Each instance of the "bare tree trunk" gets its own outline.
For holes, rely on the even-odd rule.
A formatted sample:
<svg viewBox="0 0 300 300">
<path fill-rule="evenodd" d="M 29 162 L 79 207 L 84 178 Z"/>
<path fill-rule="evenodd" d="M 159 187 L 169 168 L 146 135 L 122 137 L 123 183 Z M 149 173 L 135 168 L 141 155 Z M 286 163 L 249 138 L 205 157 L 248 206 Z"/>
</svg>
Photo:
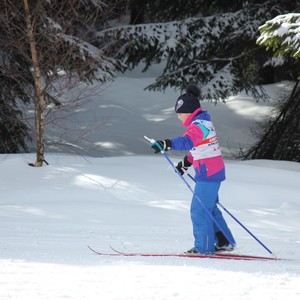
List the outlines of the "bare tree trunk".
<svg viewBox="0 0 300 300">
<path fill-rule="evenodd" d="M 42 86 L 41 70 L 40 69 L 38 56 L 36 48 L 36 45 L 29 7 L 28 0 L 23 0 L 24 5 L 26 22 L 27 28 L 27 33 L 30 45 L 32 61 L 34 70 L 34 81 L 36 97 L 35 102 L 34 100 L 35 106 L 35 112 L 36 134 L 36 161 L 34 166 L 41 167 L 43 163 L 44 159 L 44 129 L 45 125 L 44 116 L 44 109 L 45 101 Z"/>
</svg>

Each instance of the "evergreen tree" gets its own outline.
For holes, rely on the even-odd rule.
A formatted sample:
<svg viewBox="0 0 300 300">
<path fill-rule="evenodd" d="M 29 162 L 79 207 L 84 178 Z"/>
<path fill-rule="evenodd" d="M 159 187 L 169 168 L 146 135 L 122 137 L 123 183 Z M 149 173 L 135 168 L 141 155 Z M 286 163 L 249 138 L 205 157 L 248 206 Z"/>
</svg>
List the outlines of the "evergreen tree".
<svg viewBox="0 0 300 300">
<path fill-rule="evenodd" d="M 190 82 L 196 83 L 201 87 L 203 98 L 213 100 L 224 100 L 229 96 L 244 90 L 250 93 L 257 99 L 263 99 L 266 95 L 257 85 L 265 82 L 264 71 L 267 66 L 275 68 L 272 64 L 272 56 L 255 43 L 258 36 L 258 27 L 267 20 L 283 12 L 296 10 L 300 8 L 298 0 L 294 2 L 269 0 L 270 1 L 251 1 L 245 6 L 238 1 L 235 2 L 237 8 L 244 7 L 237 11 L 202 17 L 194 17 L 172 22 L 144 24 L 135 26 L 117 27 L 98 34 L 98 39 L 96 44 L 100 47 L 110 39 L 119 42 L 106 50 L 115 53 L 115 57 L 122 59 L 129 68 L 133 68 L 142 62 L 145 66 L 146 71 L 152 64 L 164 62 L 165 66 L 162 75 L 158 77 L 154 83 L 146 88 L 152 90 L 163 90 L 168 87 L 183 89 Z M 283 60 L 281 67 L 294 67 L 295 71 L 299 67 L 298 63 L 291 65 L 289 60 Z M 291 73 L 287 73 L 288 79 L 293 79 Z M 263 2 L 261 5 L 256 2 Z"/>
<path fill-rule="evenodd" d="M 300 162 L 300 96 L 299 77 L 289 97 L 284 98 L 278 103 L 276 112 L 274 117 L 269 118 L 263 125 L 262 123 L 257 135 L 259 139 L 257 143 L 250 148 L 243 156 L 244 158 L 261 159 L 287 160 Z M 266 46 L 268 50 L 273 50 L 275 56 L 291 56 L 297 61 L 300 57 L 300 40 L 299 36 L 300 28 L 300 14 L 295 14 L 280 15 L 271 20 L 267 21 L 264 25 L 259 28 L 261 34 L 257 41 L 258 44 Z"/>
<path fill-rule="evenodd" d="M 8 32 L 1 12 L 5 11 L 3 6 L 8 3 L 4 2 L 0 4 L 0 64 L 0 153 L 16 153 L 20 151 L 27 151 L 26 139 L 30 139 L 30 135 L 28 133 L 28 127 L 26 123 L 23 119 L 23 114 L 20 108 L 20 103 L 24 104 L 29 103 L 30 99 L 26 92 L 25 87 L 21 84 L 23 79 L 20 73 L 22 70 L 22 63 L 18 61 L 18 56 L 14 56 L 14 49 L 7 42 L 7 36 L 12 36 L 16 33 L 12 25 Z"/>
<path fill-rule="evenodd" d="M 17 82 L 17 78 L 13 79 L 10 79 L 6 72 L 0 67 L 0 134 L 0 153 L 17 153 L 21 151 L 27 151 L 26 140 L 31 138 L 28 134 L 28 128 L 26 124 L 22 119 L 23 115 L 17 104 L 14 100 L 15 94 L 18 94 L 18 97 L 25 103 L 29 101 L 29 100 L 24 93 L 24 91 L 20 90 Z M 10 86 L 11 88 L 7 90 L 7 86 Z"/>
<path fill-rule="evenodd" d="M 236 11 L 257 2 L 263 2 L 261 1 L 247 1 L 247 2 L 239 0 L 213 0 L 215 1 L 199 0 L 196 1 L 192 0 L 129 0 L 129 8 L 134 10 L 134 15 L 138 15 L 143 16 L 142 21 L 140 18 L 139 22 L 131 22 L 131 24 L 152 23 L 160 22 L 177 21 L 192 17 L 213 15 L 217 13 Z"/>
<path fill-rule="evenodd" d="M 281 99 L 281 101 L 277 104 L 276 111 L 273 116 L 268 118 L 265 122 L 261 123 L 259 128 L 256 133 L 258 140 L 249 150 L 241 154 L 241 157 L 245 159 L 260 159 L 283 160 L 300 162 L 300 92 L 299 81 L 297 81 L 289 97 Z"/>
</svg>

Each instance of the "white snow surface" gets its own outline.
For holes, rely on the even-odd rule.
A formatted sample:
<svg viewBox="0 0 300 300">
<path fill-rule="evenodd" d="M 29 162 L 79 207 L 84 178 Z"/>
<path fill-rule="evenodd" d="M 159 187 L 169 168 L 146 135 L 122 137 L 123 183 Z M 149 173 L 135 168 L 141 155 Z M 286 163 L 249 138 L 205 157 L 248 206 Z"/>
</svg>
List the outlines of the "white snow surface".
<svg viewBox="0 0 300 300">
<path fill-rule="evenodd" d="M 180 253 L 192 247 L 193 241 L 189 210 L 192 194 L 161 154 L 154 155 L 143 138 L 144 134 L 154 138 L 164 138 L 178 136 L 184 131 L 172 109 L 177 96 L 176 92 L 152 93 L 141 90 L 151 80 L 127 76 L 120 78 L 102 93 L 107 102 L 94 101 L 90 104 L 91 112 L 103 114 L 103 107 L 119 103 L 118 110 L 111 109 L 111 124 L 95 135 L 94 144 L 108 142 L 102 157 L 79 156 L 74 154 L 47 153 L 46 158 L 50 165 L 39 168 L 28 167 L 28 163 L 35 161 L 35 154 L 0 155 L 0 237 L 0 300 L 25 300 L 106 299 L 213 299 L 300 299 L 300 163 L 264 160 L 240 161 L 229 159 L 230 148 L 253 140 L 248 129 L 270 112 L 271 103 L 257 103 L 243 95 L 232 97 L 227 105 L 203 103 L 213 116 L 223 149 L 229 155 L 226 159 L 227 180 L 221 185 L 220 202 L 262 242 L 274 255 L 287 260 L 275 261 L 238 261 L 167 257 L 113 257 L 96 255 L 88 249 L 87 244 L 102 252 L 110 252 L 109 245 L 126 252 L 160 253 Z M 245 254 L 273 256 L 226 213 L 223 213 L 237 241 L 237 253 Z M 84 121 L 89 113 L 88 109 L 73 116 L 73 122 Z M 172 161 L 177 162 L 180 156 L 173 152 L 168 152 Z M 268 88 L 276 94 L 278 86 Z"/>
<path fill-rule="evenodd" d="M 183 133 L 185 129 L 177 119 L 174 109 L 175 103 L 181 93 L 167 88 L 166 93 L 158 92 L 152 92 L 143 89 L 154 82 L 154 77 L 137 71 L 120 77 L 113 83 L 101 88 L 98 93 L 92 92 L 92 100 L 83 106 L 77 106 L 70 112 L 61 113 L 60 120 L 57 116 L 55 121 L 46 126 L 46 140 L 57 140 L 61 142 L 59 147 L 52 143 L 46 143 L 47 151 L 69 152 L 98 157 L 140 155 L 149 155 L 149 147 L 143 137 L 145 135 L 158 139 L 162 139 L 175 137 Z M 274 100 L 278 99 L 291 84 L 286 82 L 275 85 L 268 85 L 264 87 L 270 96 L 269 101 L 256 103 L 253 98 L 243 93 L 231 97 L 224 103 L 217 104 L 201 101 L 201 106 L 211 114 L 217 131 L 223 154 L 227 158 L 232 158 L 232 154 L 237 154 L 240 150 L 248 147 L 254 143 L 255 139 L 250 131 L 257 126 L 257 122 L 265 119 L 272 111 Z M 160 65 L 155 69 L 149 74 L 159 76 Z M 81 93 L 87 95 L 89 87 L 82 85 Z M 172 153 L 180 158 L 183 154 Z M 71 147 L 70 144 L 76 144 L 76 147 Z M 63 131 L 66 127 L 69 131 Z"/>
</svg>

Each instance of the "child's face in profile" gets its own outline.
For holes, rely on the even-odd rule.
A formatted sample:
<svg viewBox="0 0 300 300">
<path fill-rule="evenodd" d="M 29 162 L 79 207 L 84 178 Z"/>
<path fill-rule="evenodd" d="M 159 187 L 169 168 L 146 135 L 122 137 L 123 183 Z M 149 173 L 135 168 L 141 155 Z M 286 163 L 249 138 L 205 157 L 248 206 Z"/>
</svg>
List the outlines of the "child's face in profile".
<svg viewBox="0 0 300 300">
<path fill-rule="evenodd" d="M 190 113 L 178 113 L 177 116 L 179 120 L 183 123 L 185 122 L 188 117 L 189 117 Z"/>
</svg>

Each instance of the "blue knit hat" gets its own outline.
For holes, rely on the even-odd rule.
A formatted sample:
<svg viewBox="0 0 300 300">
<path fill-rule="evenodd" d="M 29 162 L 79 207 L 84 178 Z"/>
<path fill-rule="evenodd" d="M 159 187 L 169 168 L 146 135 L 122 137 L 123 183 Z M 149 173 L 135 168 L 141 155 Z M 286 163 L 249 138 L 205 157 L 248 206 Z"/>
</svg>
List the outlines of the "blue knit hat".
<svg viewBox="0 0 300 300">
<path fill-rule="evenodd" d="M 191 113 L 195 111 L 197 109 L 201 107 L 199 100 L 201 93 L 200 89 L 196 85 L 192 84 L 189 84 L 185 89 L 186 93 L 180 96 L 177 100 L 175 106 L 175 112 L 178 113 Z"/>
</svg>

